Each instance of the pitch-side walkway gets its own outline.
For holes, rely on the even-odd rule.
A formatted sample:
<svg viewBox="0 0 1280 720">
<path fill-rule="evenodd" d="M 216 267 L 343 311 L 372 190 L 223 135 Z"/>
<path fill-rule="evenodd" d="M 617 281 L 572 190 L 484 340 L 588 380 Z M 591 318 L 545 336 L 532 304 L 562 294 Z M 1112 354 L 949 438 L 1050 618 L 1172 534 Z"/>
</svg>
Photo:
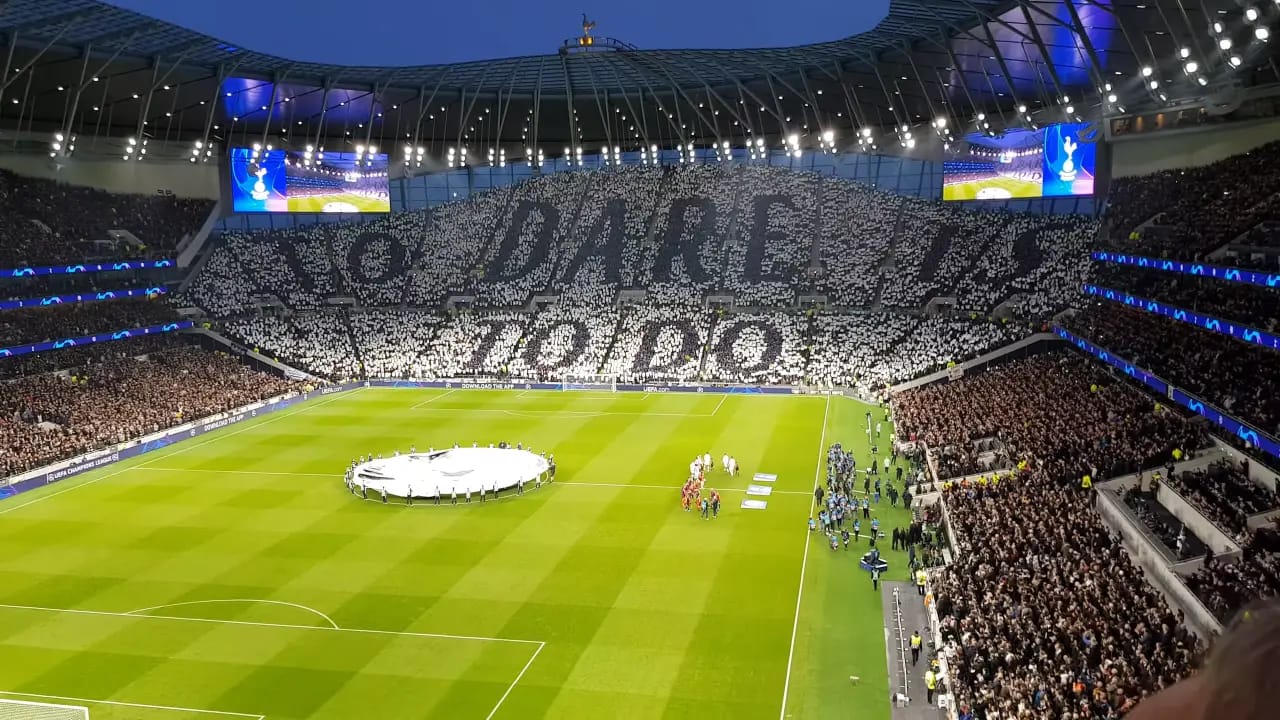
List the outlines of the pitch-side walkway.
<svg viewBox="0 0 1280 720">
<path fill-rule="evenodd" d="M 904 676 L 906 687 L 905 693 L 910 699 L 905 707 L 899 707 L 899 703 L 892 700 L 892 720 L 945 720 L 947 714 L 937 706 L 937 697 L 933 706 L 928 705 L 924 676 L 928 666 L 929 648 L 933 642 L 923 602 L 912 584 L 905 582 L 882 582 L 881 586 L 882 608 L 885 620 L 885 632 L 891 699 L 904 692 Z M 918 664 L 911 664 L 909 635 L 918 630 L 925 641 Z M 899 593 L 897 604 L 894 598 L 894 590 Z M 901 627 L 898 617 L 901 612 Z"/>
</svg>

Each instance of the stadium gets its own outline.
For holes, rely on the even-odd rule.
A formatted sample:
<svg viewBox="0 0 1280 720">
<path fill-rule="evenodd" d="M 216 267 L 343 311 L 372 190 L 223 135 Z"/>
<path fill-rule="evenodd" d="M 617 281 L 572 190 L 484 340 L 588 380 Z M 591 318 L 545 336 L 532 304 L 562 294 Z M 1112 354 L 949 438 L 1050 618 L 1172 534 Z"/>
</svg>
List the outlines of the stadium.
<svg viewBox="0 0 1280 720">
<path fill-rule="evenodd" d="M 322 1 L 222 8 L 144 0 L 6 0 L 0 4 L 0 548 L 0 720 L 255 720 L 621 718 L 1056 720 L 1270 718 L 1280 635 L 1280 77 L 1269 35 L 1280 23 L 1280 3 L 1254 0 L 911 0 L 818 4 L 790 18 L 773 5 L 583 8 L 531 2 L 470 6 L 388 2 L 365 27 Z"/>
</svg>

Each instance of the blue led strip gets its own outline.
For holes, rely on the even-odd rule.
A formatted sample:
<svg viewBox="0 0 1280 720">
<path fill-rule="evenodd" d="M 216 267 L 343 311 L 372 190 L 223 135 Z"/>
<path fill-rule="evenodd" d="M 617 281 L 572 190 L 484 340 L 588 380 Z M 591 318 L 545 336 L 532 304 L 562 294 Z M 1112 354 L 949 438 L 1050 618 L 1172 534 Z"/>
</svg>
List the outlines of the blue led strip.
<svg viewBox="0 0 1280 720">
<path fill-rule="evenodd" d="M 1082 289 L 1086 294 L 1139 309 L 1149 313 L 1158 314 L 1177 321 L 1188 323 L 1205 330 L 1229 336 L 1247 343 L 1274 350 L 1280 350 L 1280 336 L 1229 321 L 1202 314 L 1124 292 L 1094 285 L 1084 285 Z"/>
<path fill-rule="evenodd" d="M 1266 433 L 1241 422 L 1208 403 L 1180 389 L 1170 386 L 1155 376 L 1111 354 L 1106 350 L 1083 339 L 1058 326 L 1054 326 L 1054 332 L 1061 338 L 1095 358 L 1122 370 L 1128 375 L 1143 382 L 1163 396 L 1217 425 L 1241 440 L 1249 443 L 1275 458 L 1280 459 L 1280 442 Z"/>
<path fill-rule="evenodd" d="M 1271 288 L 1280 288 L 1280 273 L 1271 273 L 1226 266 L 1171 260 L 1104 251 L 1094 251 L 1091 255 L 1093 260 L 1143 268 L 1255 285 Z"/>
<path fill-rule="evenodd" d="M 73 338 L 66 338 L 0 349 L 0 358 L 13 357 L 38 352 L 63 349 L 69 347 L 80 346 L 103 342 L 177 331 L 193 327 L 193 321 L 181 321 L 131 329 L 120 330 Z"/>
<path fill-rule="evenodd" d="M 24 267 L 15 269 L 0 270 L 0 276 L 9 277 L 23 277 L 119 271 L 154 269 L 175 267 L 173 259 L 161 259 L 159 260 L 139 260 L 98 263 Z"/>
<path fill-rule="evenodd" d="M 1120 370 L 1125 374 L 1141 382 L 1160 395 L 1170 397 L 1170 386 L 1165 381 L 1122 358 L 1081 338 L 1058 326 L 1054 326 L 1055 333 L 1061 338 L 1071 343 L 1081 350 L 1110 365 Z"/>
<path fill-rule="evenodd" d="M 157 286 L 146 288 L 137 288 L 66 295 L 57 295 L 11 300 L 0 300 L 0 310 L 6 310 L 60 305 L 64 304 L 85 303 L 126 298 L 137 298 L 148 297 L 165 294 L 167 290 L 163 287 Z"/>
</svg>

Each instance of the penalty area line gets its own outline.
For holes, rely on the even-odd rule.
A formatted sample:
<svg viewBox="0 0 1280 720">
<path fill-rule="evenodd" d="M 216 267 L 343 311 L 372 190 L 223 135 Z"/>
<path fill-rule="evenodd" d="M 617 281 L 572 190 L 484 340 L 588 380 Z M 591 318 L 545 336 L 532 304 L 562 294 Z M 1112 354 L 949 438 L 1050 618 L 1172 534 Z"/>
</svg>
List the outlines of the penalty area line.
<svg viewBox="0 0 1280 720">
<path fill-rule="evenodd" d="M 540 642 L 530 658 L 517 675 L 500 698 L 494 707 L 487 716 L 485 720 L 491 720 L 497 713 L 507 698 L 515 688 L 545 646 L 545 642 Z"/>
<path fill-rule="evenodd" d="M 67 701 L 119 707 L 129 707 L 226 717 L 243 718 L 250 720 L 265 720 L 265 715 L 260 714 L 213 710 L 174 706 L 117 701 L 58 695 L 33 693 L 13 691 L 0 691 L 0 696 L 19 698 L 36 698 L 47 700 Z"/>
<path fill-rule="evenodd" d="M 407 631 L 397 631 L 359 628 L 277 623 L 227 619 L 147 614 L 135 614 L 141 611 L 119 612 L 10 604 L 0 604 L 0 609 L 8 610 L 89 616 L 125 618 L 135 620 L 161 620 L 194 623 L 301 630 L 318 632 L 359 634 L 398 637 L 405 637 L 533 645 L 544 645 L 544 641 L 526 639 Z"/>
<path fill-rule="evenodd" d="M 425 406 L 448 396 L 457 391 L 457 388 L 448 390 L 447 392 L 429 398 L 410 407 L 409 409 L 412 410 Z"/>
</svg>

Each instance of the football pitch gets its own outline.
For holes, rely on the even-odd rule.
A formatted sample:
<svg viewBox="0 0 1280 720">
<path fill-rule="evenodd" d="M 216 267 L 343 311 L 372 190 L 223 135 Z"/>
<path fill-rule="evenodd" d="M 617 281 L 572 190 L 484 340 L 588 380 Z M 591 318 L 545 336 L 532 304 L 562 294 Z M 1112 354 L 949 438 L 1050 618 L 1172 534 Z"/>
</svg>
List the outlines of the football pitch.
<svg viewBox="0 0 1280 720">
<path fill-rule="evenodd" d="M 327 195 L 299 197 L 289 197 L 288 202 L 288 212 L 309 213 L 321 213 L 326 211 L 324 206 L 334 204 L 355 208 L 349 212 L 372 213 L 386 213 L 390 212 L 389 198 L 378 199 L 355 193 L 335 193 Z"/>
<path fill-rule="evenodd" d="M 852 446 L 861 466 L 870 458 L 865 404 L 843 397 L 529 391 L 364 389 L 318 399 L 4 501 L 0 511 L 0 698 L 86 705 L 96 720 L 516 718 L 889 718 L 885 631 L 878 594 L 857 564 L 867 542 L 834 552 L 806 528 L 814 485 L 831 442 Z M 356 455 L 502 441 L 554 452 L 559 470 L 555 484 L 483 503 L 391 505 L 357 499 L 343 488 L 342 472 Z M 707 483 L 725 498 L 720 517 L 710 521 L 680 510 L 679 489 L 695 453 L 736 455 L 742 475 L 711 474 Z M 756 472 L 778 475 L 765 510 L 741 509 L 745 489 Z M 886 501 L 875 507 L 887 533 L 910 518 Z M 884 543 L 891 579 L 906 579 L 905 557 Z"/>
<path fill-rule="evenodd" d="M 993 177 L 987 179 L 944 185 L 943 199 L 947 201 L 956 201 L 990 199 L 1034 198 L 1043 196 L 1043 188 L 1039 182 L 1026 181 L 1008 177 Z M 995 193 L 987 197 L 982 196 L 982 190 L 994 189 Z"/>
</svg>

